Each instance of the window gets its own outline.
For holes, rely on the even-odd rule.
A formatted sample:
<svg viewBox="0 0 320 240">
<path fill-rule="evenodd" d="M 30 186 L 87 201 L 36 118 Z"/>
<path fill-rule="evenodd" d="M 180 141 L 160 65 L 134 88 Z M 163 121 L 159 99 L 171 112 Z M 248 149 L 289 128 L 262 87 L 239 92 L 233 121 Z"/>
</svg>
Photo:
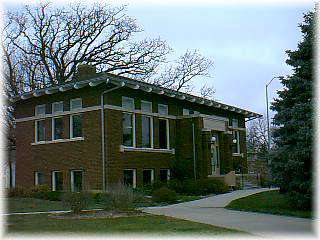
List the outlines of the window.
<svg viewBox="0 0 320 240">
<path fill-rule="evenodd" d="M 82 107 L 82 100 L 81 98 L 77 98 L 75 99 L 71 99 L 70 102 L 70 110 L 72 110 L 81 109 Z"/>
<path fill-rule="evenodd" d="M 123 172 L 123 178 L 124 176 L 123 181 L 124 185 L 129 186 L 133 188 L 137 187 L 136 186 L 136 170 L 134 169 L 125 169 Z"/>
<path fill-rule="evenodd" d="M 148 113 L 152 113 L 152 103 L 150 102 L 145 101 L 141 101 L 141 111 L 144 112 Z"/>
<path fill-rule="evenodd" d="M 169 149 L 169 123 L 168 119 L 159 119 L 159 145 L 160 149 Z"/>
<path fill-rule="evenodd" d="M 160 169 L 160 181 L 163 182 L 167 182 L 170 178 L 170 170 L 168 169 Z"/>
<path fill-rule="evenodd" d="M 237 128 L 238 128 L 238 119 L 232 119 L 232 127 Z"/>
<path fill-rule="evenodd" d="M 143 184 L 144 186 L 148 185 L 152 185 L 154 181 L 154 170 L 152 169 L 144 169 L 143 172 Z"/>
<path fill-rule="evenodd" d="M 71 191 L 74 192 L 79 192 L 83 190 L 83 171 L 81 170 L 72 170 L 71 173 Z"/>
<path fill-rule="evenodd" d="M 168 115 L 168 106 L 163 104 L 158 104 L 158 113 L 162 115 Z"/>
<path fill-rule="evenodd" d="M 46 105 L 44 104 L 42 105 L 37 105 L 35 108 L 35 115 L 37 116 L 41 115 L 45 115 L 46 111 Z"/>
<path fill-rule="evenodd" d="M 59 102 L 56 102 L 52 104 L 52 112 L 55 113 L 63 112 L 63 101 Z"/>
<path fill-rule="evenodd" d="M 53 171 L 52 174 L 52 191 L 62 191 L 63 189 L 63 176 L 62 172 L 58 171 Z"/>
<path fill-rule="evenodd" d="M 184 117 L 185 115 L 189 115 L 189 109 L 183 109 L 183 113 Z"/>
<path fill-rule="evenodd" d="M 39 120 L 35 122 L 35 124 L 36 132 L 35 130 L 36 138 L 35 136 L 36 142 L 46 141 L 45 140 L 45 120 Z"/>
<path fill-rule="evenodd" d="M 52 118 L 52 130 L 53 128 L 52 135 L 52 140 L 64 139 L 63 138 L 63 117 L 59 117 L 57 118 Z"/>
<path fill-rule="evenodd" d="M 74 138 L 83 137 L 82 126 L 82 115 L 80 114 L 76 114 L 78 115 L 71 115 L 70 118 L 70 130 L 71 130 L 70 134 L 70 138 Z"/>
<path fill-rule="evenodd" d="M 233 131 L 232 149 L 232 153 L 239 154 L 240 154 L 240 135 L 239 131 Z"/>
<path fill-rule="evenodd" d="M 44 174 L 41 172 L 35 172 L 35 185 L 41 185 L 45 184 Z"/>
<path fill-rule="evenodd" d="M 128 110 L 134 110 L 134 100 L 133 98 L 125 97 L 123 95 L 122 100 L 122 108 Z"/>
<path fill-rule="evenodd" d="M 135 145 L 134 136 L 134 123 L 133 125 L 134 119 L 134 115 L 131 113 L 123 113 L 122 123 L 123 129 L 123 145 L 126 146 L 133 146 Z"/>
<path fill-rule="evenodd" d="M 142 147 L 147 148 L 152 148 L 153 146 L 153 120 L 151 116 L 148 116 L 142 115 Z"/>
</svg>

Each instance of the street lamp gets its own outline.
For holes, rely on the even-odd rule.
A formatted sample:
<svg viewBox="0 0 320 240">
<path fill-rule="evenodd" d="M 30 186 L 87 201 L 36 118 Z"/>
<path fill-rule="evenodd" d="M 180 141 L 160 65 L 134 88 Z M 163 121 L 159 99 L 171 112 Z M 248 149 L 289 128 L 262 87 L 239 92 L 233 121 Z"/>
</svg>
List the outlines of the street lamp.
<svg viewBox="0 0 320 240">
<path fill-rule="evenodd" d="M 267 127 L 268 143 L 268 165 L 270 165 L 271 164 L 270 159 L 270 141 L 271 143 L 270 134 L 270 129 L 269 116 L 269 112 L 268 95 L 268 87 L 274 79 L 275 79 L 279 77 L 273 77 L 266 85 L 266 90 L 265 88 L 266 94 L 266 103 L 267 113 L 266 111 L 267 115 Z"/>
</svg>

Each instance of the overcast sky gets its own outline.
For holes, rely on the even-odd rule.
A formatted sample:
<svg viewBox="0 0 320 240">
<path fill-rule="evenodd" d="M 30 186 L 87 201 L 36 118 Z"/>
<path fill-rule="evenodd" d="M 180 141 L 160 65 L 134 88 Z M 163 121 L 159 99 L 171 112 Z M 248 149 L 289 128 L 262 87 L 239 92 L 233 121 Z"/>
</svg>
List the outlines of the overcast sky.
<svg viewBox="0 0 320 240">
<path fill-rule="evenodd" d="M 195 1 L 189 1 L 187 5 L 173 0 L 162 3 L 158 1 L 151 4 L 146 1 L 121 1 L 128 3 L 128 15 L 134 17 L 143 28 L 145 37 L 160 37 L 168 42 L 174 51 L 172 58 L 177 58 L 188 49 L 199 49 L 202 54 L 214 60 L 214 68 L 211 73 L 214 78 L 199 78 L 194 82 L 197 90 L 204 84 L 213 85 L 216 91 L 215 98 L 219 101 L 260 113 L 265 115 L 265 83 L 275 76 L 284 75 L 291 73 L 291 68 L 285 64 L 286 57 L 285 50 L 290 49 L 296 49 L 298 43 L 301 39 L 301 33 L 298 27 L 303 18 L 303 14 L 313 9 L 314 5 L 311 1 L 292 4 L 267 4 L 261 5 L 245 4 L 235 5 L 211 4 L 200 1 L 200 4 Z M 269 86 L 270 100 L 276 96 L 276 90 L 281 88 L 281 84 L 276 80 Z M 4 8 L 12 8 L 19 2 L 5 1 Z"/>
</svg>

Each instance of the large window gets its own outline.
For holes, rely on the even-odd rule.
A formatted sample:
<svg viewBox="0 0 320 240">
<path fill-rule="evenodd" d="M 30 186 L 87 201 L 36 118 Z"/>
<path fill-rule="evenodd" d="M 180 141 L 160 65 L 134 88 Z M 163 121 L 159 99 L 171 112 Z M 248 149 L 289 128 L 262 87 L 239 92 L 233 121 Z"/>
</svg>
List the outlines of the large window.
<svg viewBox="0 0 320 240">
<path fill-rule="evenodd" d="M 63 189 L 63 173 L 59 171 L 53 171 L 52 174 L 52 191 L 62 191 Z"/>
<path fill-rule="evenodd" d="M 126 146 L 134 146 L 134 115 L 131 113 L 123 113 L 122 123 L 123 129 L 123 145 Z"/>
<path fill-rule="evenodd" d="M 35 108 L 35 115 L 37 116 L 41 116 L 45 115 L 46 111 L 46 105 L 44 104 L 42 105 L 37 105 Z"/>
<path fill-rule="evenodd" d="M 125 97 L 123 95 L 122 100 L 122 108 L 126 110 L 134 110 L 134 100 L 133 98 Z"/>
<path fill-rule="evenodd" d="M 236 154 L 240 154 L 240 135 L 239 131 L 233 131 L 232 149 L 232 153 Z"/>
<path fill-rule="evenodd" d="M 168 119 L 159 119 L 159 145 L 160 149 L 169 149 L 169 123 Z"/>
<path fill-rule="evenodd" d="M 82 100 L 81 98 L 77 98 L 75 99 L 71 99 L 70 102 L 70 110 L 74 110 L 81 109 L 82 107 Z"/>
<path fill-rule="evenodd" d="M 167 182 L 170 178 L 170 170 L 168 169 L 160 169 L 160 181 L 163 182 Z"/>
<path fill-rule="evenodd" d="M 70 138 L 74 138 L 83 137 L 82 125 L 82 115 L 80 114 L 76 114 L 78 115 L 71 115 L 70 118 Z"/>
<path fill-rule="evenodd" d="M 55 113 L 63 112 L 63 101 L 59 102 L 56 102 L 52 104 L 52 112 Z"/>
<path fill-rule="evenodd" d="M 52 118 L 52 130 L 53 128 L 52 135 L 52 139 L 54 140 L 63 139 L 63 117 L 58 117 L 56 118 Z"/>
<path fill-rule="evenodd" d="M 35 132 L 36 136 L 35 137 L 36 142 L 38 142 L 45 141 L 46 137 L 45 139 L 45 120 L 37 120 L 35 123 L 35 129 L 36 127 Z"/>
<path fill-rule="evenodd" d="M 124 176 L 123 181 L 124 185 L 134 188 L 136 187 L 136 170 L 134 169 L 125 169 L 123 172 L 123 178 Z"/>
<path fill-rule="evenodd" d="M 158 113 L 161 115 L 168 115 L 168 106 L 163 104 L 158 104 Z"/>
<path fill-rule="evenodd" d="M 148 148 L 152 148 L 153 146 L 153 120 L 151 116 L 148 116 L 142 115 L 142 147 Z"/>
<path fill-rule="evenodd" d="M 144 169 L 143 172 L 143 184 L 144 186 L 151 185 L 153 184 L 154 180 L 154 170 L 152 169 Z"/>
<path fill-rule="evenodd" d="M 41 185 L 45 184 L 45 180 L 44 175 L 42 172 L 35 172 L 35 185 Z"/>
<path fill-rule="evenodd" d="M 74 192 L 79 192 L 83 190 L 83 171 L 81 170 L 72 170 L 71 173 L 71 191 Z"/>
</svg>

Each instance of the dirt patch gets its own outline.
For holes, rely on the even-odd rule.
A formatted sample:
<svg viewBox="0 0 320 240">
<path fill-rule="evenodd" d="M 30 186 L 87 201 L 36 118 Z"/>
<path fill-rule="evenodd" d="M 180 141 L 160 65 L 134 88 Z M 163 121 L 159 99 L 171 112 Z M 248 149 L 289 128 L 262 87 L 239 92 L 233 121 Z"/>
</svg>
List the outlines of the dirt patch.
<svg viewBox="0 0 320 240">
<path fill-rule="evenodd" d="M 96 211 L 90 211 L 82 212 L 79 214 L 70 213 L 56 214 L 51 214 L 50 213 L 49 218 L 56 219 L 89 219 L 108 218 L 114 218 L 125 217 L 142 216 L 149 215 L 146 213 L 144 213 L 140 211 L 130 211 L 126 212 L 114 211 L 110 211 L 98 210 Z"/>
</svg>

